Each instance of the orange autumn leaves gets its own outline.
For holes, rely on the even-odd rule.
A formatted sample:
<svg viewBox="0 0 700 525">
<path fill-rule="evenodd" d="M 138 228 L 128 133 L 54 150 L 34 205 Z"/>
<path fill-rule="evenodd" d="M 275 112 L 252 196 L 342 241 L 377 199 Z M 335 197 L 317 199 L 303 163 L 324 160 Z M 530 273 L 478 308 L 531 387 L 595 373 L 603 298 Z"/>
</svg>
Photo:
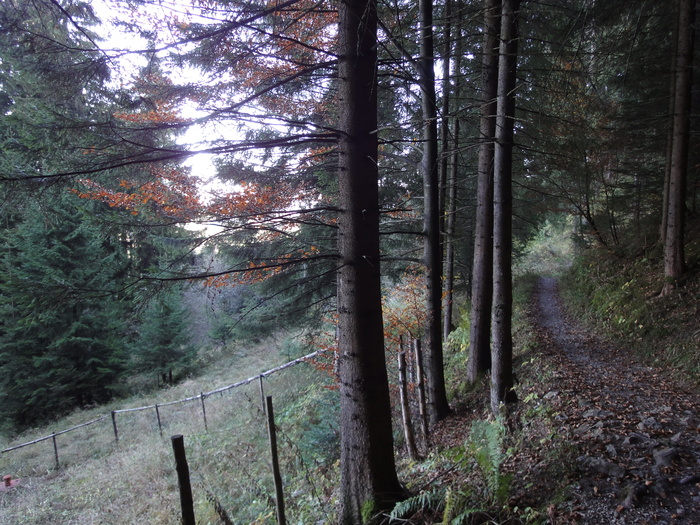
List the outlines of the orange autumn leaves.
<svg viewBox="0 0 700 525">
<path fill-rule="evenodd" d="M 149 166 L 150 177 L 146 182 L 140 183 L 123 180 L 119 181 L 119 189 L 111 189 L 91 179 L 83 179 L 79 181 L 84 189 L 75 189 L 71 190 L 82 198 L 101 201 L 112 207 L 117 207 L 130 211 L 134 216 L 147 207 L 151 211 L 157 214 L 182 221 L 192 220 L 196 217 L 199 204 L 197 185 L 198 180 L 185 174 L 178 167 L 168 166 Z"/>
<path fill-rule="evenodd" d="M 424 305 L 424 285 L 425 277 L 421 268 L 410 268 L 405 273 L 400 283 L 392 287 L 384 294 L 382 305 L 384 324 L 384 338 L 389 368 L 393 370 L 397 355 L 400 350 L 408 351 L 411 340 L 421 338 L 426 322 L 426 311 Z M 326 315 L 325 322 L 329 329 L 321 333 L 316 333 L 309 337 L 306 343 L 319 350 L 320 354 L 310 360 L 314 367 L 332 377 L 333 381 L 327 388 L 336 389 L 337 385 L 338 348 L 334 329 L 338 323 L 338 312 L 331 312 Z M 409 360 L 413 358 L 409 351 Z"/>
<path fill-rule="evenodd" d="M 144 182 L 121 180 L 118 189 L 111 189 L 93 180 L 81 179 L 82 190 L 76 189 L 71 190 L 82 198 L 97 200 L 107 203 L 111 207 L 120 207 L 136 215 L 147 207 L 149 212 L 177 220 L 195 222 L 199 221 L 216 222 L 238 221 L 247 223 L 251 226 L 259 226 L 270 235 L 270 226 L 274 224 L 275 228 L 291 227 L 296 215 L 292 207 L 297 203 L 309 198 L 310 193 L 306 187 L 280 182 L 273 187 L 246 182 L 239 183 L 235 191 L 218 195 L 207 203 L 201 199 L 198 187 L 201 181 L 197 178 L 191 176 L 178 166 L 150 166 L 148 180 Z"/>
<path fill-rule="evenodd" d="M 241 181 L 237 191 L 216 196 L 206 208 L 207 214 L 220 219 L 236 217 L 242 217 L 267 222 L 279 222 L 285 214 L 290 213 L 295 204 L 307 199 L 310 194 L 306 186 L 296 186 L 280 181 L 274 187 L 254 184 L 250 182 Z"/>
<path fill-rule="evenodd" d="M 425 307 L 425 277 L 422 269 L 412 268 L 406 271 L 400 284 L 391 288 L 385 295 L 383 301 L 384 329 L 385 339 L 388 350 L 398 353 L 401 337 L 406 342 L 411 339 L 420 338 L 427 322 L 427 313 Z"/>
</svg>

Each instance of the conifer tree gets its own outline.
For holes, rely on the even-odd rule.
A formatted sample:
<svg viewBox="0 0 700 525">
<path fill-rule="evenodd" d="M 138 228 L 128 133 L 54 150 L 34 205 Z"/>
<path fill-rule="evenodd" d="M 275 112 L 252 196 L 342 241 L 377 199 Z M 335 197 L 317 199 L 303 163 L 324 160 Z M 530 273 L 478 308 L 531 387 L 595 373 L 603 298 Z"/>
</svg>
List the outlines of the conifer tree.
<svg viewBox="0 0 700 525">
<path fill-rule="evenodd" d="M 152 300 L 148 303 L 141 316 L 142 321 L 139 327 L 134 358 L 137 369 L 149 375 L 155 375 L 165 383 L 171 383 L 191 370 L 196 351 L 190 340 L 188 326 L 188 313 L 184 305 L 181 292 L 177 288 L 162 291 Z"/>
<path fill-rule="evenodd" d="M 341 4 L 339 20 L 339 97 L 340 101 L 339 142 L 339 221 L 338 246 L 341 265 L 338 276 L 339 351 L 341 460 L 340 523 L 346 525 L 377 522 L 377 513 L 388 508 L 401 497 L 403 491 L 398 481 L 394 459 L 391 414 L 384 348 L 381 302 L 377 149 L 377 13 L 375 0 L 349 0 Z"/>
<path fill-rule="evenodd" d="M 0 390 L 2 415 L 22 427 L 63 413 L 72 407 L 107 401 L 111 397 L 126 363 L 125 332 L 123 320 L 128 313 L 120 302 L 112 300 L 106 292 L 117 284 L 126 264 L 126 255 L 118 239 L 102 233 L 89 219 L 75 197 L 63 194 L 50 196 L 51 191 L 45 191 L 41 203 L 30 203 L 14 217 L 14 226 L 3 231 L 2 275 L 0 283 Z"/>
</svg>

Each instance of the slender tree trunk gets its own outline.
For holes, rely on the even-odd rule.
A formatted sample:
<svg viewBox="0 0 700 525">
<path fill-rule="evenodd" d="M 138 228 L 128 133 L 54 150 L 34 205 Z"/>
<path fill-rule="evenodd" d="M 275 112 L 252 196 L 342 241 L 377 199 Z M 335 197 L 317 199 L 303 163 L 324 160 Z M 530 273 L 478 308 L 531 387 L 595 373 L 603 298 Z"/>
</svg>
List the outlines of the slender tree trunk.
<svg viewBox="0 0 700 525">
<path fill-rule="evenodd" d="M 444 341 L 448 338 L 451 331 L 453 314 L 453 301 L 454 291 L 456 250 L 455 235 L 457 228 L 457 203 L 458 189 L 457 182 L 459 166 L 460 120 L 457 116 L 452 118 L 453 124 L 451 144 L 449 150 L 449 160 L 447 182 L 445 238 L 446 242 L 445 257 L 445 308 L 443 328 Z M 454 55 L 454 71 L 461 72 L 461 58 L 464 51 L 463 40 L 461 36 L 461 16 L 457 25 L 459 35 Z M 453 88 L 454 96 L 459 100 L 461 93 L 461 83 L 460 76 L 456 75 Z"/>
<path fill-rule="evenodd" d="M 500 0 L 484 0 L 485 15 L 482 66 L 482 93 L 477 182 L 477 191 L 474 256 L 473 258 L 470 339 L 467 379 L 472 384 L 491 367 L 491 311 L 493 284 L 493 162 L 497 104 L 496 104 L 498 81 L 498 47 L 500 28 Z"/>
<path fill-rule="evenodd" d="M 377 146 L 377 33 L 376 0 L 346 0 L 339 3 L 339 95 L 340 101 L 339 144 L 339 193 L 338 246 L 340 258 L 338 278 L 339 348 L 341 451 L 340 524 L 351 525 L 368 522 L 377 511 L 389 507 L 404 494 L 395 469 L 389 392 L 384 349 L 379 260 L 379 224 Z"/>
<path fill-rule="evenodd" d="M 449 135 L 450 121 L 451 83 L 450 70 L 452 42 L 451 40 L 452 24 L 451 16 L 452 10 L 452 0 L 445 0 L 445 7 L 443 36 L 442 63 L 442 100 L 440 122 L 440 142 L 439 185 L 440 189 L 439 206 L 441 222 L 441 232 L 445 232 L 446 219 L 448 174 L 449 162 Z"/>
<path fill-rule="evenodd" d="M 447 181 L 448 191 L 446 201 L 447 206 L 446 213 L 445 240 L 446 240 L 445 261 L 445 301 L 443 327 L 443 339 L 446 341 L 451 331 L 453 313 L 453 300 L 455 256 L 455 245 L 454 238 L 456 230 L 457 194 L 457 186 L 456 181 L 457 177 L 458 163 L 459 134 L 460 130 L 459 119 L 455 118 L 453 131 L 454 135 L 452 139 L 452 150 L 450 155 L 449 172 Z"/>
<path fill-rule="evenodd" d="M 409 456 L 412 460 L 417 460 L 419 457 L 416 445 L 411 417 L 410 405 L 408 391 L 406 368 L 406 354 L 401 344 L 402 348 L 398 356 L 399 387 L 400 395 L 400 401 L 406 446 Z"/>
<path fill-rule="evenodd" d="M 437 117 L 435 87 L 432 0 L 419 0 L 421 34 L 420 55 L 418 62 L 419 82 L 422 94 L 422 103 L 424 134 L 424 150 L 422 164 L 424 187 L 424 261 L 426 268 L 426 306 L 428 317 L 426 329 L 427 347 L 425 362 L 430 422 L 434 424 L 445 417 L 449 412 L 444 379 L 443 353 L 441 323 L 442 295 L 442 254 L 440 229 L 438 149 Z"/>
<path fill-rule="evenodd" d="M 666 152 L 666 160 L 664 174 L 664 183 L 663 187 L 661 216 L 660 235 L 661 245 L 665 244 L 667 227 L 669 187 L 671 175 L 672 158 L 674 139 L 674 124 L 676 85 L 676 78 L 678 47 L 678 32 L 679 24 L 678 1 L 673 1 L 674 13 L 674 21 L 672 37 L 672 51 L 671 70 L 669 86 L 669 104 L 668 115 L 669 119 Z"/>
<path fill-rule="evenodd" d="M 512 161 L 515 101 L 518 27 L 517 18 L 520 0 L 503 0 L 501 14 L 501 36 L 499 52 L 496 140 L 494 151 L 494 253 L 492 323 L 492 346 L 491 403 L 492 410 L 497 414 L 500 403 L 514 401 L 512 365 L 512 335 L 511 331 L 512 311 Z"/>
<path fill-rule="evenodd" d="M 671 165 L 668 183 L 668 197 L 666 223 L 666 233 L 664 245 L 664 271 L 665 283 L 662 294 L 666 294 L 675 288 L 677 281 L 685 271 L 684 239 L 686 186 L 688 158 L 691 101 L 694 20 L 695 0 L 680 0 L 679 8 L 677 49 L 675 75 L 675 85 L 673 123 L 673 136 L 671 152 Z"/>
<path fill-rule="evenodd" d="M 445 0 L 445 18 L 443 35 L 444 41 L 442 55 L 442 101 L 440 127 L 440 142 L 441 146 L 440 165 L 440 208 L 441 225 L 440 230 L 445 243 L 444 275 L 443 294 L 444 298 L 442 328 L 443 326 L 442 340 L 446 341 L 451 329 L 452 321 L 452 298 L 453 276 L 451 263 L 454 258 L 454 248 L 451 235 L 448 231 L 449 214 L 448 209 L 450 205 L 448 195 L 450 161 L 450 109 L 451 91 L 450 70 L 452 43 L 452 0 Z"/>
</svg>

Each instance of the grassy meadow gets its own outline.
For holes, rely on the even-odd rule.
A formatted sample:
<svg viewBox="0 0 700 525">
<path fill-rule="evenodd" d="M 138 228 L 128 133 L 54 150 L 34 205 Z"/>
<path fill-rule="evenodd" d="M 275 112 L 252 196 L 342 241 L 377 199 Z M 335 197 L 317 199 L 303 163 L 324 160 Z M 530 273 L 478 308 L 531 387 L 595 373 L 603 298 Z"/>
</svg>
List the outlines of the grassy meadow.
<svg viewBox="0 0 700 525">
<path fill-rule="evenodd" d="M 3 525 L 90 524 L 174 524 L 180 521 L 179 491 L 170 436 L 183 434 L 189 466 L 198 523 L 274 523 L 274 496 L 267 431 L 258 381 L 205 399 L 207 427 L 205 431 L 200 399 L 159 408 L 164 435 L 159 434 L 155 409 L 116 414 L 119 442 L 115 440 L 110 411 L 183 399 L 249 378 L 306 353 L 294 339 L 274 338 L 249 350 L 203 357 L 201 375 L 177 385 L 96 408 L 77 411 L 46 426 L 15 436 L 0 438 L 2 449 L 42 437 L 106 415 L 103 420 L 56 437 L 60 464 L 57 468 L 51 439 L 0 455 L 0 473 L 22 480 L 17 488 L 0 493 L 0 521 Z M 336 392 L 322 386 L 328 378 L 309 364 L 302 363 L 263 378 L 265 394 L 273 398 L 285 492 L 292 495 L 286 505 L 290 523 L 313 523 L 328 517 L 324 502 L 332 492 L 331 475 L 335 466 Z"/>
</svg>

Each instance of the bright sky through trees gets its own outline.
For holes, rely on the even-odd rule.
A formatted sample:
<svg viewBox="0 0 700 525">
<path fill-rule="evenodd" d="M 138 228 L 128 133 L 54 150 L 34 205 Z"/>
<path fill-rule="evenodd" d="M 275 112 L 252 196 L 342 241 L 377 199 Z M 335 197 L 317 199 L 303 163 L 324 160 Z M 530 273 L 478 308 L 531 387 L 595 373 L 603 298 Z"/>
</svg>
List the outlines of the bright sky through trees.
<svg viewBox="0 0 700 525">
<path fill-rule="evenodd" d="M 194 22 L 203 24 L 221 22 L 213 17 L 203 15 L 197 5 L 203 5 L 207 2 L 193 1 L 156 1 L 135 6 L 112 0 L 97 0 L 93 6 L 102 23 L 98 29 L 101 39 L 96 43 L 109 57 L 115 75 L 112 81 L 115 86 L 134 88 L 140 72 L 147 67 L 150 61 L 156 60 L 163 71 L 164 77 L 180 83 L 205 85 L 209 79 L 203 72 L 182 61 L 176 60 L 177 54 L 193 46 L 182 41 L 182 35 L 178 35 L 173 28 L 186 26 Z M 213 143 L 222 140 L 242 140 L 240 122 L 236 124 L 218 119 L 209 119 L 210 113 L 191 99 L 180 99 L 175 109 L 182 121 L 189 124 L 177 136 L 175 141 L 185 149 L 192 152 L 208 150 Z M 182 163 L 199 182 L 200 198 L 205 202 L 210 202 L 217 194 L 234 191 L 241 187 L 216 177 L 216 169 L 213 162 L 215 154 L 203 152 L 186 157 Z M 203 229 L 209 233 L 219 232 L 221 227 L 209 223 L 202 225 L 189 224 L 188 228 Z M 246 124 L 252 128 L 260 128 L 260 124 L 251 119 Z"/>
</svg>

